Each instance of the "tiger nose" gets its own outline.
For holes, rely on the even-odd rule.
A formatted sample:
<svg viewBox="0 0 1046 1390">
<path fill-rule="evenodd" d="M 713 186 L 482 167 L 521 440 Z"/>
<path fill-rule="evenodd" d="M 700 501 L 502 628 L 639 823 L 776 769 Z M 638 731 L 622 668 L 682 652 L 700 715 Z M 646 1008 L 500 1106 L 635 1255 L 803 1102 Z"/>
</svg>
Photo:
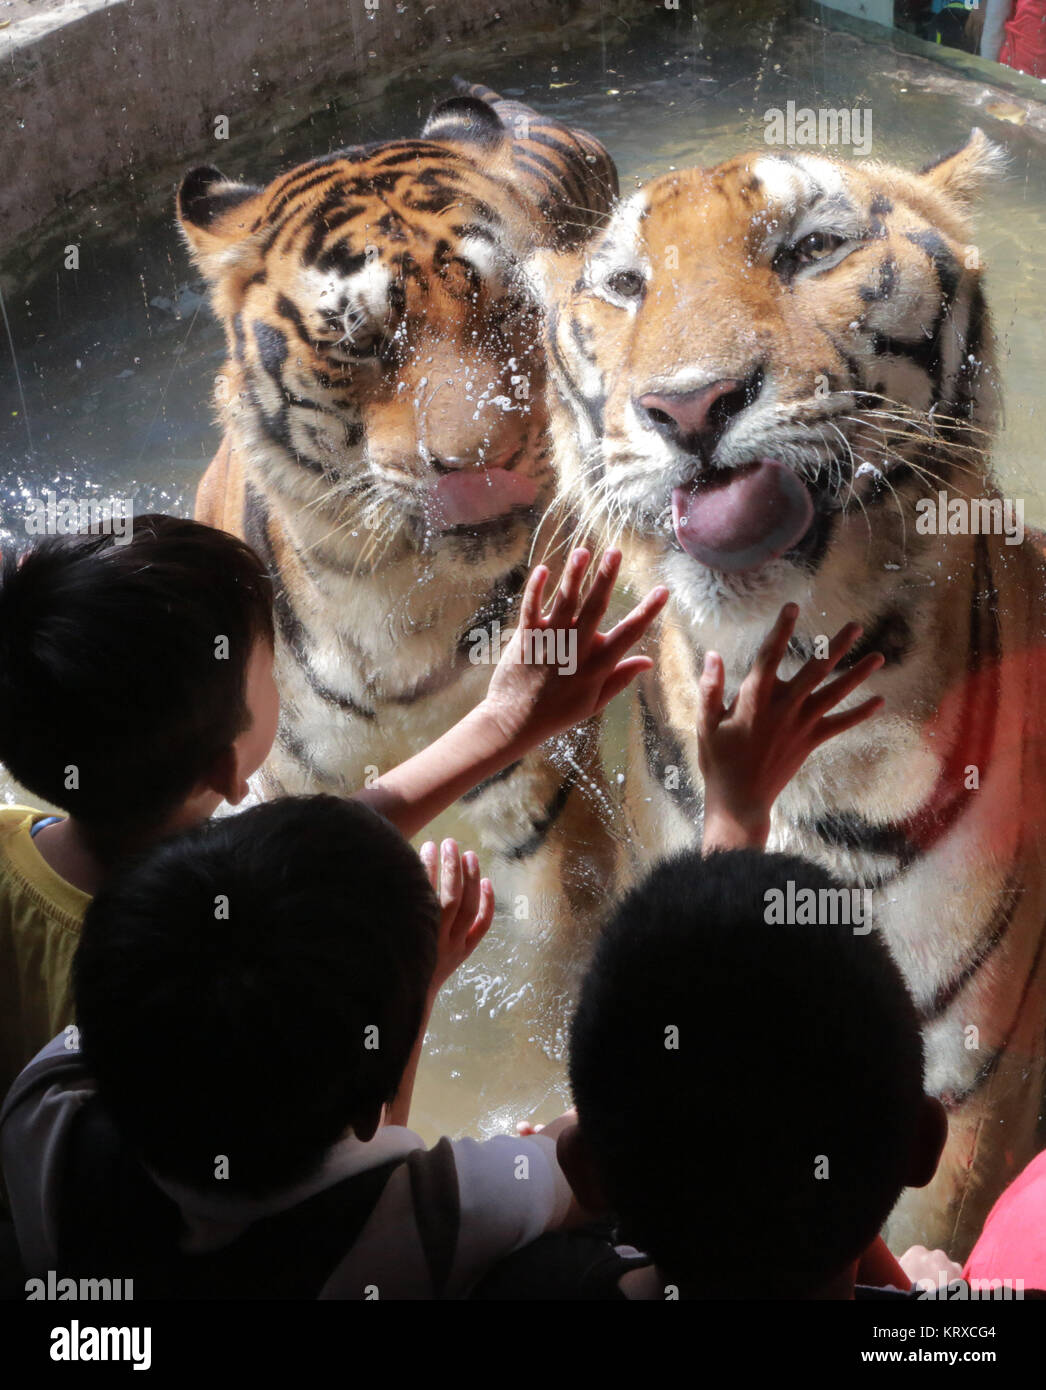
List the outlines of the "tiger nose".
<svg viewBox="0 0 1046 1390">
<path fill-rule="evenodd" d="M 730 419 L 744 408 L 746 401 L 745 382 L 739 379 L 722 379 L 695 391 L 678 394 L 646 394 L 637 400 L 640 410 L 659 431 L 689 452 L 698 452 L 694 446 L 706 441 L 713 432 L 721 433 Z"/>
<path fill-rule="evenodd" d="M 421 455 L 436 474 L 442 475 L 474 468 L 502 468 L 513 459 L 518 451 L 518 446 L 514 441 L 503 445 L 481 445 L 463 455 L 457 455 L 444 452 L 437 456 L 426 451 Z"/>
</svg>

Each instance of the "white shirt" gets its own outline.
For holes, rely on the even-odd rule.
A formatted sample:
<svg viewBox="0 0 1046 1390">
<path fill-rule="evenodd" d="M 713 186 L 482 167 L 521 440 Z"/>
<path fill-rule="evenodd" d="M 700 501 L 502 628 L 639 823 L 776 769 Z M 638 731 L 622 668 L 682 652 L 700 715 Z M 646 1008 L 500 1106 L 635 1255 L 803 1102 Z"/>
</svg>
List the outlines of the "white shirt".
<svg viewBox="0 0 1046 1390">
<path fill-rule="evenodd" d="M 572 1200 L 570 1188 L 556 1160 L 554 1141 L 541 1135 L 523 1137 L 505 1136 L 482 1142 L 461 1138 L 450 1145 L 457 1182 L 459 1221 L 444 1297 L 462 1297 L 491 1265 L 562 1222 Z M 29 1275 L 39 1278 L 58 1268 L 57 1199 L 62 1172 L 63 1141 L 77 1108 L 94 1094 L 94 1084 L 61 1035 L 38 1054 L 15 1082 L 0 1115 L 0 1151 L 19 1242 Z M 258 1219 L 282 1211 L 355 1174 L 426 1148 L 420 1137 L 406 1128 L 389 1125 L 364 1144 L 350 1133 L 334 1145 L 308 1180 L 264 1198 L 249 1198 L 213 1189 L 202 1191 L 153 1175 L 155 1181 L 180 1208 L 185 1228 L 182 1248 L 187 1252 L 213 1250 L 229 1243 Z M 324 1299 L 425 1299 L 434 1296 L 406 1164 L 394 1170 L 357 1239 L 331 1274 L 319 1297 Z M 437 1221 L 450 1219 L 450 1211 L 429 1211 L 421 1219 Z"/>
</svg>

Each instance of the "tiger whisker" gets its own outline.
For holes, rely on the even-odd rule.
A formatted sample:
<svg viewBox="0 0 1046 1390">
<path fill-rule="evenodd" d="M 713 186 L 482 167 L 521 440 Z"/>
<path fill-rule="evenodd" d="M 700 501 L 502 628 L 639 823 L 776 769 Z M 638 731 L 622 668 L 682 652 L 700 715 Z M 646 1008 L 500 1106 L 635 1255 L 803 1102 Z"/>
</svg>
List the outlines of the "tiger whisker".
<svg viewBox="0 0 1046 1390">
<path fill-rule="evenodd" d="M 878 421 L 873 422 L 853 417 L 840 417 L 857 425 L 876 430 L 885 439 L 888 435 L 906 442 L 915 439 L 925 443 L 929 441 L 926 436 L 904 429 L 888 426 Z M 960 472 L 966 473 L 973 477 L 984 477 L 986 469 L 963 464 L 955 457 L 956 453 L 962 451 L 964 446 L 958 446 L 947 444 L 949 466 Z M 893 454 L 894 460 L 914 466 L 914 461 L 894 450 Z M 976 457 L 980 456 L 979 451 L 972 446 L 964 450 Z M 942 478 L 938 478 L 941 483 L 946 481 Z"/>
<path fill-rule="evenodd" d="M 990 440 L 994 440 L 994 432 L 970 421 L 943 413 L 931 416 L 912 407 L 906 407 L 904 402 L 879 396 L 884 405 L 895 407 L 891 412 L 872 407 L 863 408 L 868 415 L 881 414 L 925 425 L 933 435 L 940 430 L 963 431 L 981 435 Z"/>
<path fill-rule="evenodd" d="M 849 442 L 839 429 L 833 426 L 842 439 L 850 455 L 851 467 L 849 485 L 849 491 L 846 501 L 842 503 L 844 510 L 851 500 L 855 500 L 860 508 L 865 521 L 868 533 L 868 543 L 872 542 L 873 534 L 870 517 L 862 500 L 855 492 L 854 481 L 856 470 L 854 454 Z M 831 451 L 826 440 L 822 437 L 824 445 L 831 458 Z M 842 475 L 840 464 L 840 480 Z"/>
</svg>

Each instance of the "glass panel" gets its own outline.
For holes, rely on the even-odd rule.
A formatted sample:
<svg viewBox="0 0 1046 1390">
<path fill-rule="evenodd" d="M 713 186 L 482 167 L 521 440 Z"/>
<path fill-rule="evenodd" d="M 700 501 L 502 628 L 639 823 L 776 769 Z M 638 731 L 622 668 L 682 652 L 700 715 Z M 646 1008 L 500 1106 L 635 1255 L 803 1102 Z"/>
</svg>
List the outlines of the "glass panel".
<svg viewBox="0 0 1046 1390">
<path fill-rule="evenodd" d="M 0 448 L 4 461 L 0 539 L 7 548 L 29 544 L 28 512 L 50 499 L 89 505 L 123 498 L 136 512 L 192 513 L 196 488 L 223 438 L 212 401 L 226 379 L 227 334 L 175 222 L 174 188 L 194 165 L 216 165 L 232 178 L 263 186 L 305 161 L 375 141 L 415 138 L 455 71 L 597 137 L 614 156 L 624 197 L 673 170 L 710 169 L 735 156 L 824 155 L 865 171 L 884 164 L 914 173 L 963 145 L 978 126 L 1005 158 L 965 222 L 948 226 L 956 251 L 929 257 L 941 280 L 981 275 L 998 338 L 998 378 L 1006 410 L 995 439 L 964 439 L 948 489 L 927 488 L 942 527 L 965 470 L 979 496 L 989 446 L 999 498 L 1028 530 L 1008 569 L 1002 549 L 985 621 L 1001 638 L 990 671 L 1024 674 L 1005 690 L 997 722 L 971 664 L 978 713 L 992 724 L 988 745 L 1010 770 L 993 774 L 994 819 L 1005 843 L 975 882 L 957 870 L 980 851 L 959 833 L 939 862 L 988 924 L 964 957 L 923 922 L 938 910 L 959 921 L 955 901 L 922 885 L 912 900 L 912 932 L 926 928 L 928 944 L 897 947 L 925 1009 L 963 973 L 994 947 L 990 924 L 1007 893 L 1042 906 L 1041 785 L 1026 777 L 1042 724 L 1035 663 L 1044 633 L 1042 594 L 1017 564 L 1046 520 L 1046 492 L 1041 463 L 1046 304 L 1046 0 L 836 0 L 832 3 L 533 5 L 506 1 L 495 21 L 464 4 L 460 24 L 382 0 L 350 23 L 321 2 L 299 45 L 268 47 L 264 15 L 229 61 L 228 89 L 202 95 L 159 54 L 182 52 L 177 28 L 163 40 L 104 28 L 123 21 L 95 14 L 79 31 L 48 28 L 36 7 L 15 2 L 0 41 L 14 66 L 0 115 L 13 166 L 24 173 L 0 195 Z M 440 998 L 419 1083 L 414 1124 L 425 1134 L 506 1132 L 519 1118 L 555 1114 L 567 1100 L 563 1003 L 550 981 L 571 996 L 593 924 L 571 937 L 554 864 L 503 876 L 497 928 Z M 969 685 L 931 696 L 916 675 L 890 696 L 923 740 L 907 768 L 881 781 L 880 824 L 912 829 L 907 782 L 967 718 Z M 623 697 L 609 711 L 604 739 L 608 837 L 644 862 L 682 833 L 668 814 L 643 839 L 619 802 L 638 782 L 636 712 Z M 971 630 L 971 606 L 934 607 L 911 592 L 953 582 L 949 547 L 895 596 L 920 660 L 944 662 Z M 883 329 L 874 352 L 896 361 L 933 341 L 941 299 L 901 287 L 896 329 Z M 708 316 L 707 336 L 728 339 L 740 298 L 695 308 Z M 477 844 L 476 824 L 455 807 L 430 829 Z M 985 1054 L 1006 1041 L 1006 1002 L 982 1018 Z M 869 785 L 894 740 L 906 731 L 884 721 L 880 746 L 869 755 Z M 1032 946 L 1004 964 L 1008 980 L 1040 969 Z M 401 710 L 381 757 L 413 748 Z M 1041 1083 L 1042 1037 L 1025 1046 L 1032 1086 Z M 44 805 L 0 770 L 3 798 Z M 879 420 L 898 436 L 897 399 L 884 390 Z M 887 557 L 867 579 L 876 596 L 895 559 Z M 695 320 L 674 322 L 666 299 L 666 333 L 683 338 Z M 855 316 L 876 296 L 876 285 L 855 288 Z M 336 667 L 337 643 L 331 633 L 317 666 Z M 781 371 L 803 352 L 790 349 L 776 343 Z M 341 67 L 329 58 L 339 39 L 347 48 Z M 870 851 L 866 864 L 871 880 L 884 864 Z M 250 7 L 229 4 L 230 26 Z M 818 308 L 805 326 L 816 336 Z"/>
</svg>

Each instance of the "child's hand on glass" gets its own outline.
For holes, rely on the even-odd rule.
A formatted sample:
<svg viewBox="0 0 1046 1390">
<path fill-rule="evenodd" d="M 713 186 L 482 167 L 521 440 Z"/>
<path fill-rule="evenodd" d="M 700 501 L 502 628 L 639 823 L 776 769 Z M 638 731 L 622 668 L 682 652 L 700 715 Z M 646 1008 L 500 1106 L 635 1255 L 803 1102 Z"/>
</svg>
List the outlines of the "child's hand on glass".
<svg viewBox="0 0 1046 1390">
<path fill-rule="evenodd" d="M 799 610 L 796 604 L 785 604 L 733 700 L 724 708 L 725 669 L 722 659 L 715 651 L 707 651 L 698 692 L 698 755 L 705 788 L 704 850 L 764 846 L 769 832 L 771 809 L 776 799 L 813 750 L 831 738 L 867 720 L 884 705 L 882 696 L 872 696 L 848 711 L 829 713 L 884 663 L 881 653 L 870 653 L 827 684 L 821 684 L 857 642 L 863 629 L 856 623 L 847 624 L 831 639 L 824 657 L 812 656 L 790 680 L 782 680 L 776 673 L 793 634 Z"/>
<path fill-rule="evenodd" d="M 493 921 L 495 902 L 493 886 L 488 878 L 481 878 L 478 858 L 473 851 L 461 852 L 454 839 L 445 839 L 439 849 L 433 841 L 425 842 L 418 853 L 440 905 L 437 959 L 430 992 L 433 996 L 477 947 Z"/>
<path fill-rule="evenodd" d="M 620 551 L 607 550 L 583 599 L 580 591 L 592 557 L 587 549 L 573 550 L 547 615 L 542 613 L 542 601 L 549 574 L 548 567 L 539 564 L 531 574 L 522 599 L 519 622 L 494 673 L 483 706 L 496 721 L 506 740 L 525 751 L 597 713 L 639 673 L 653 665 L 650 657 L 625 655 L 641 637 L 667 601 L 668 589 L 657 586 L 609 632 L 599 632 L 620 567 Z"/>
</svg>

